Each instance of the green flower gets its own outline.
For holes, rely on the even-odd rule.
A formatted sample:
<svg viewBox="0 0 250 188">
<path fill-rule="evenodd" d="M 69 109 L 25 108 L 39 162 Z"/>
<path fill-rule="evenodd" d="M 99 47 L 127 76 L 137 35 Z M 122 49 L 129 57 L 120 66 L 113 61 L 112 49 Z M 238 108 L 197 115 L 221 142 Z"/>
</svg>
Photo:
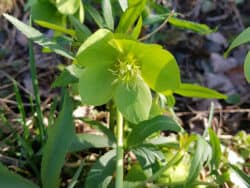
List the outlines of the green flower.
<svg viewBox="0 0 250 188">
<path fill-rule="evenodd" d="M 178 66 L 175 59 L 170 52 L 163 50 L 161 46 L 153 44 L 144 44 L 133 40 L 123 39 L 118 35 L 111 32 L 105 29 L 100 29 L 88 38 L 81 46 L 77 54 L 75 63 L 76 63 L 84 68 L 80 77 L 79 78 L 79 92 L 83 103 L 97 106 L 102 105 L 113 99 L 117 107 L 127 120 L 133 123 L 137 123 L 144 120 L 148 119 L 152 102 L 152 98 L 150 88 L 158 92 L 165 92 L 174 90 L 180 87 L 180 75 Z"/>
</svg>

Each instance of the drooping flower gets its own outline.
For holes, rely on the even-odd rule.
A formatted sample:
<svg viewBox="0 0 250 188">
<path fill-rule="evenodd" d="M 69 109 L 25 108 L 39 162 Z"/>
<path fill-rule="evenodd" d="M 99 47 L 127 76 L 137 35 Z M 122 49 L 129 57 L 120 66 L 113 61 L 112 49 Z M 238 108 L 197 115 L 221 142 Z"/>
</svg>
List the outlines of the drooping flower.
<svg viewBox="0 0 250 188">
<path fill-rule="evenodd" d="M 148 119 L 152 102 L 152 98 L 150 88 L 158 92 L 165 92 L 177 89 L 180 84 L 180 75 L 178 66 L 174 57 L 169 52 L 158 45 L 141 43 L 137 41 L 123 38 L 105 29 L 100 29 L 88 38 L 81 46 L 77 54 L 75 62 L 84 68 L 79 79 L 79 92 L 83 103 L 93 105 L 102 105 L 113 99 L 117 107 L 128 121 L 135 123 Z"/>
</svg>

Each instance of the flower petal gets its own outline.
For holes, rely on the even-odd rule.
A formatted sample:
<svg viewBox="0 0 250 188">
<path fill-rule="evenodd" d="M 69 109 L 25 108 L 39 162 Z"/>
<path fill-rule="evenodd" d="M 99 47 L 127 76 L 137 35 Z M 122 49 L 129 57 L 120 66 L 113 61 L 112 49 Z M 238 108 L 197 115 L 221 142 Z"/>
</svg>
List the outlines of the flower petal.
<svg viewBox="0 0 250 188">
<path fill-rule="evenodd" d="M 148 119 L 150 110 L 151 109 L 152 99 L 151 93 L 149 88 L 142 79 L 138 78 L 133 83 L 130 87 L 126 83 L 120 82 L 116 83 L 118 84 L 115 89 L 114 98 L 115 104 L 116 102 L 117 107 L 126 119 L 131 122 L 135 124 L 136 124 L 141 121 Z"/>
<path fill-rule="evenodd" d="M 100 29 L 93 34 L 82 44 L 77 53 L 75 63 L 86 67 L 89 66 L 93 66 L 101 64 L 108 65 L 113 64 L 115 61 L 117 57 L 117 51 L 112 47 L 107 42 L 113 38 L 113 33 L 108 30 L 104 29 Z"/>
<path fill-rule="evenodd" d="M 112 98 L 113 86 L 113 82 L 115 78 L 113 74 L 109 71 L 107 67 L 87 67 L 83 72 L 80 78 L 79 79 L 79 91 L 82 101 L 82 103 L 92 105 L 96 105 L 96 106 L 105 104 L 106 103 Z"/>
<path fill-rule="evenodd" d="M 176 61 L 172 54 L 166 50 L 160 49 L 156 49 L 158 50 L 151 49 L 151 50 L 150 54 L 146 53 L 144 53 L 144 55 L 140 57 L 140 61 L 142 62 L 142 76 L 144 79 L 149 85 L 153 90 L 160 92 L 168 90 L 174 90 L 178 88 L 179 88 L 181 82 L 180 75 L 180 71 Z"/>
<path fill-rule="evenodd" d="M 162 49 L 162 47 L 158 45 L 152 44 L 145 44 L 138 42 L 130 40 L 122 40 L 113 39 L 109 43 L 121 53 L 128 53 L 132 54 L 138 61 L 141 66 L 141 73 L 143 78 L 152 89 L 161 92 L 168 90 L 174 90 L 179 88 L 181 82 L 180 77 L 180 73 L 179 68 L 175 59 L 173 55 L 169 51 Z"/>
</svg>

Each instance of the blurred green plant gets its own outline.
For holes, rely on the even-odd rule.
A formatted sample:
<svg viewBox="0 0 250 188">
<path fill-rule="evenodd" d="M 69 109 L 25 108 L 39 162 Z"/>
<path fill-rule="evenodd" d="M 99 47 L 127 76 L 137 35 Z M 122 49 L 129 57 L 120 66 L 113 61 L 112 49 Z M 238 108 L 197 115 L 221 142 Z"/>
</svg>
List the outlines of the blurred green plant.
<svg viewBox="0 0 250 188">
<path fill-rule="evenodd" d="M 250 28 L 248 28 L 246 29 L 235 38 L 227 50 L 224 55 L 226 56 L 224 57 L 227 57 L 231 51 L 235 48 L 239 46 L 247 43 L 250 42 Z M 250 82 L 250 52 L 248 52 L 246 58 L 245 57 L 244 68 L 244 74 L 246 79 L 249 84 Z"/>
<path fill-rule="evenodd" d="M 56 122 L 52 124 L 45 130 L 48 137 L 42 149 L 41 178 L 42 188 L 60 187 L 60 173 L 65 160 L 66 154 L 93 148 L 108 148 L 110 149 L 96 160 L 84 180 L 84 187 L 139 187 L 148 184 L 172 186 L 192 187 L 198 185 L 218 186 L 212 180 L 204 181 L 199 179 L 199 174 L 205 164 L 212 168 L 211 175 L 218 167 L 221 160 L 220 143 L 214 132 L 207 130 L 210 138 L 209 142 L 205 136 L 192 135 L 188 136 L 175 120 L 164 115 L 167 105 L 174 116 L 173 107 L 175 103 L 174 93 L 189 97 L 226 99 L 226 96 L 216 91 L 195 84 L 181 83 L 180 71 L 174 56 L 167 50 L 156 44 L 148 44 L 141 41 L 151 38 L 166 23 L 202 34 L 213 32 L 208 26 L 175 18 L 176 14 L 152 1 L 143 0 L 127 1 L 121 0 L 114 5 L 110 0 L 103 0 L 101 5 L 102 13 L 88 2 L 84 2 L 84 6 L 87 13 L 86 20 L 91 18 L 99 28 L 92 34 L 91 29 L 82 24 L 83 4 L 80 0 L 69 1 L 65 0 L 29 0 L 28 5 L 31 10 L 31 16 L 39 25 L 61 33 L 61 36 L 69 38 L 69 48 L 65 48 L 58 41 L 47 37 L 35 28 L 25 24 L 5 13 L 4 17 L 14 25 L 29 39 L 45 48 L 73 61 L 72 65 L 66 66 L 52 86 L 65 88 L 69 85 L 73 88 L 77 85 L 77 94 L 80 94 L 82 103 L 97 106 L 109 103 L 111 107 L 110 124 L 117 123 L 112 130 L 101 123 L 82 118 L 78 119 L 88 124 L 104 134 L 99 136 L 91 134 L 75 134 L 73 128 L 73 121 L 72 114 L 73 104 L 67 93 L 64 97 L 62 109 Z M 0 175 L 5 174 L 17 181 L 22 181 L 32 187 L 36 187 L 31 183 L 10 173 L 4 166 L 0 168 Z M 159 136 L 161 131 L 179 132 L 179 138 L 169 143 L 169 138 Z M 152 23 L 156 29 L 140 38 L 142 27 Z M 179 169 L 188 169 L 188 173 L 180 179 L 177 175 Z M 77 171 L 70 186 L 74 186 L 82 167 Z M 73 26 L 67 29 L 65 19 L 68 19 Z M 8 188 L 12 186 L 5 181 L 4 186 Z M 112 9 L 117 4 L 121 11 Z M 153 12 L 158 13 L 152 17 Z"/>
</svg>

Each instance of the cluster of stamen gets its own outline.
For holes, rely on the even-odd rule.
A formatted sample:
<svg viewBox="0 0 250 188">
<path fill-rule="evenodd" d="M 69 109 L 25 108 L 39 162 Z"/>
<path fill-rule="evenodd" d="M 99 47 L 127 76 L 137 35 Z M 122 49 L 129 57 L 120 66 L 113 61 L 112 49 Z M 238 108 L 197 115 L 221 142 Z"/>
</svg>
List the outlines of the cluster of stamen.
<svg viewBox="0 0 250 188">
<path fill-rule="evenodd" d="M 118 58 L 117 62 L 113 65 L 115 66 L 110 70 L 117 78 L 115 81 L 115 82 L 120 81 L 125 83 L 126 84 L 132 83 L 140 74 L 140 67 L 138 64 L 138 63 L 132 54 L 126 54 L 128 55 Z"/>
</svg>

